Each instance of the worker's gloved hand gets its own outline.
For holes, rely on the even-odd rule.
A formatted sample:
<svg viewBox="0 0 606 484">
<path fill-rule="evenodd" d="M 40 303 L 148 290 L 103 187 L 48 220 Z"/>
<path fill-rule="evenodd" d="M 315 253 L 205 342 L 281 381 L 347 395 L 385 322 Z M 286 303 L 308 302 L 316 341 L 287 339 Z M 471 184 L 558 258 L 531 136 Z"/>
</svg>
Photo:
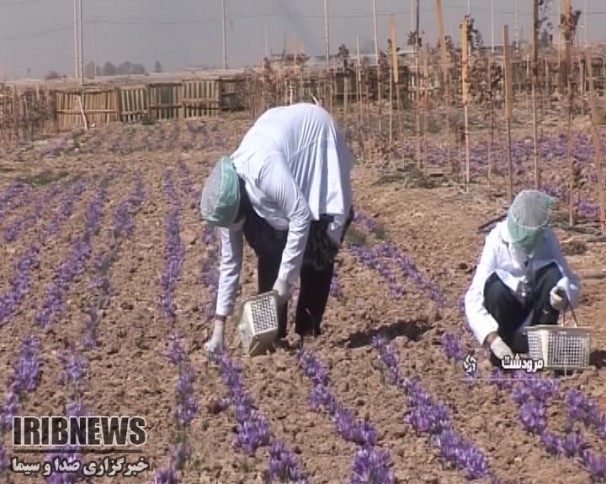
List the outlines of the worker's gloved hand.
<svg viewBox="0 0 606 484">
<path fill-rule="evenodd" d="M 213 323 L 213 333 L 209 341 L 204 344 L 204 348 L 208 353 L 212 353 L 219 352 L 223 351 L 224 345 L 224 330 L 225 320 L 223 319 L 216 318 Z"/>
<path fill-rule="evenodd" d="M 288 301 L 289 297 L 289 287 L 287 282 L 279 279 L 277 279 L 272 289 L 277 292 L 278 296 L 278 313 L 281 309 Z"/>
<path fill-rule="evenodd" d="M 554 286 L 550 292 L 550 303 L 553 308 L 560 312 L 566 308 L 567 304 L 567 299 L 564 290 L 558 287 L 559 286 Z"/>
<path fill-rule="evenodd" d="M 514 358 L 514 354 L 508 345 L 503 341 L 501 337 L 497 336 L 490 345 L 490 351 L 500 360 L 504 360 L 505 356 L 509 356 L 510 358 Z"/>
</svg>

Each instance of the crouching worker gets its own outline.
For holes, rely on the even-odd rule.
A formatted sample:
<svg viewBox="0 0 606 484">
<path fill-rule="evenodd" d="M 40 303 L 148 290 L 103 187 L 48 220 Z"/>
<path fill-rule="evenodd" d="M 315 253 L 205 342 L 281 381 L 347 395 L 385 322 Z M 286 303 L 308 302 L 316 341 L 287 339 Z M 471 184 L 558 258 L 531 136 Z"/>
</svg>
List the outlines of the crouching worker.
<svg viewBox="0 0 606 484">
<path fill-rule="evenodd" d="M 570 304 L 574 307 L 578 304 L 580 293 L 579 280 L 569 267 L 561 251 L 556 235 L 549 226 L 552 200 L 547 194 L 533 190 L 525 190 L 518 194 L 509 208 L 506 220 L 499 222 L 488 235 L 474 277 L 465 297 L 465 310 L 468 323 L 477 340 L 490 352 L 492 365 L 499 366 L 506 355 L 513 358 L 515 353 L 526 353 L 528 349 L 527 337 L 522 334 L 522 329 L 530 325 L 556 325 L 560 314 Z"/>
<path fill-rule="evenodd" d="M 232 314 L 243 260 L 243 239 L 249 243 L 257 258 L 258 293 L 274 290 L 278 293 L 279 324 L 278 339 L 285 338 L 287 330 L 287 306 L 291 285 L 300 277 L 300 288 L 296 312 L 295 331 L 299 336 L 318 335 L 330 291 L 335 259 L 347 229 L 353 218 L 352 195 L 350 176 L 352 154 L 330 114 L 321 107 L 313 104 L 302 103 L 294 105 L 272 108 L 261 115 L 243 138 L 240 145 L 230 157 L 223 157 L 212 170 L 203 188 L 200 205 L 202 218 L 213 226 L 220 227 L 221 245 L 220 275 L 212 336 L 204 348 L 211 352 L 223 350 L 225 319 Z"/>
</svg>

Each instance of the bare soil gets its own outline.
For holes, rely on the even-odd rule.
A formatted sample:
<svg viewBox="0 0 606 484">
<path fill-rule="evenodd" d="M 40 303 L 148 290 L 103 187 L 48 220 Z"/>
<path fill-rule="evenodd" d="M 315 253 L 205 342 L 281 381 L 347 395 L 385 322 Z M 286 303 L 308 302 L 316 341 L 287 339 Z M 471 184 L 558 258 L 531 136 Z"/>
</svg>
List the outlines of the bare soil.
<svg viewBox="0 0 606 484">
<path fill-rule="evenodd" d="M 17 177 L 30 181 L 43 171 L 89 176 L 93 182 L 74 205 L 74 212 L 41 251 L 26 297 L 0 332 L 0 381 L 4 383 L 15 360 L 21 335 L 33 334 L 40 337 L 44 358 L 39 386 L 20 403 L 19 414 L 63 414 L 68 395 L 57 379 L 61 369 L 57 356 L 65 348 L 79 345 L 85 326 L 83 310 L 91 300 L 92 259 L 87 259 L 85 271 L 67 288 L 65 310 L 46 332 L 33 321 L 57 266 L 64 260 L 71 238 L 83 232 L 86 221 L 85 210 L 101 178 L 113 169 L 121 172 L 110 184 L 103 208 L 102 230 L 91 238 L 94 255 L 104 250 L 110 242 L 109 228 L 116 205 L 134 189 L 137 175 L 143 176 L 146 198 L 134 217 L 134 231 L 123 239 L 109 274 L 114 293 L 98 324 L 99 347 L 85 354 L 88 360 L 83 399 L 88 413 L 99 415 L 143 415 L 148 420 L 148 438 L 144 451 L 153 469 L 129 482 L 149 482 L 155 469 L 167 465 L 175 424 L 172 416 L 178 374 L 165 355 L 171 325 L 159 313 L 160 277 L 164 269 L 165 220 L 170 208 L 163 186 L 164 173 L 170 169 L 181 201 L 181 239 L 185 245 L 184 261 L 174 293 L 177 312 L 175 323 L 196 374 L 194 389 L 200 407 L 188 431 L 192 453 L 181 476 L 181 482 L 246 483 L 261 482 L 269 458 L 265 447 L 250 459 L 233 450 L 235 419 L 231 409 L 216 414 L 212 404 L 227 393 L 217 370 L 200 349 L 209 332 L 205 311 L 210 297 L 200 278 L 207 253 L 195 196 L 186 193 L 177 165 L 181 159 L 187 166 L 194 189 L 200 190 L 206 174 L 219 156 L 233 150 L 251 120 L 223 119 L 176 124 L 159 123 L 154 126 L 108 126 L 82 134 L 68 152 L 44 158 L 35 150 L 21 154 L 21 161 L 1 161 L 0 191 Z M 374 216 L 386 228 L 384 239 L 412 257 L 419 271 L 437 284 L 446 297 L 447 305 L 437 310 L 425 291 L 398 275 L 408 292 L 400 298 L 390 297 L 384 278 L 358 261 L 345 246 L 338 258 L 338 280 L 344 295 L 330 298 L 322 336 L 308 345 L 331 370 L 331 388 L 343 404 L 370 418 L 380 434 L 380 446 L 390 450 L 398 483 L 458 483 L 467 480 L 462 472 L 443 465 L 425 435 L 417 435 L 404 420 L 406 396 L 386 383 L 376 365 L 377 353 L 370 345 L 374 334 L 387 334 L 398 353 L 404 375 L 417 375 L 434 397 L 450 406 L 455 428 L 485 451 L 495 474 L 505 482 L 546 483 L 590 483 L 589 474 L 573 459 L 549 457 L 536 436 L 526 434 L 518 420 L 515 403 L 482 380 L 470 385 L 463 381 L 461 368 L 446 359 L 439 339 L 445 331 L 454 332 L 484 360 L 485 356 L 467 331 L 459 303 L 470 280 L 483 243 L 477 226 L 503 213 L 505 178 L 494 178 L 490 191 L 480 174 L 467 192 L 445 177 L 436 177 L 431 188 L 418 187 L 419 174 L 399 172 L 395 181 L 387 181 L 376 163 L 366 162 L 354 167 L 355 206 Z M 243 365 L 245 386 L 269 422 L 272 434 L 298 453 L 302 466 L 313 483 L 348 482 L 355 445 L 341 439 L 327 415 L 311 411 L 309 400 L 310 383 L 298 368 L 295 354 L 287 349 L 249 360 L 240 356 L 235 329 L 227 327 L 231 356 Z M 606 290 L 599 272 L 606 270 L 606 245 L 581 232 L 556 228 L 572 268 L 582 276 L 583 299 L 576 316 L 592 331 L 592 368 L 561 380 L 564 388 L 578 387 L 606 408 L 606 386 L 604 382 Z M 1 244 L 0 292 L 6 291 L 17 260 L 39 232 L 30 226 L 14 242 Z M 255 292 L 255 262 L 248 248 L 242 278 L 242 297 Z M 550 406 L 550 428 L 562 431 L 565 403 L 554 401 Z M 6 214 L 0 228 L 33 208 L 29 204 Z M 588 430 L 582 430 L 596 451 L 605 452 L 606 444 Z M 57 199 L 45 209 L 38 225 L 46 224 L 60 205 Z M 552 177 L 564 170 L 566 160 L 548 165 Z M 8 482 L 39 482 L 8 473 Z M 516 187 L 532 184 L 528 177 L 518 176 Z M 11 457 L 10 434 L 3 436 Z M 581 221 L 582 227 L 596 227 L 591 222 Z M 36 187 L 32 199 L 46 187 Z M 582 193 L 591 196 L 590 186 Z"/>
</svg>

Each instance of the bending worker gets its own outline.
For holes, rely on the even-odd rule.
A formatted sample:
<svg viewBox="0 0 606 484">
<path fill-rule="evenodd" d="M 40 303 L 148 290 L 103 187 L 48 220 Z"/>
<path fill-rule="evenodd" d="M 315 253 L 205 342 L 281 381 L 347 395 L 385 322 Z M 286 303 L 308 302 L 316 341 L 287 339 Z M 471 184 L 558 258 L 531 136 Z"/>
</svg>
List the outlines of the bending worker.
<svg viewBox="0 0 606 484">
<path fill-rule="evenodd" d="M 225 320 L 233 311 L 243 259 L 243 238 L 247 241 L 257 255 L 258 293 L 274 290 L 278 293 L 279 324 L 278 339 L 286 337 L 287 304 L 292 284 L 300 277 L 300 289 L 296 312 L 295 331 L 299 336 L 318 335 L 329 294 L 335 259 L 353 215 L 350 173 L 353 157 L 335 122 L 326 110 L 314 104 L 301 103 L 295 105 L 272 108 L 263 113 L 245 135 L 236 151 L 229 157 L 223 157 L 213 169 L 204 185 L 200 205 L 202 218 L 212 225 L 220 228 L 221 246 L 220 276 L 212 336 L 205 346 L 207 351 L 220 351 L 223 347 Z"/>
<path fill-rule="evenodd" d="M 574 308 L 578 303 L 580 295 L 580 284 L 578 278 L 570 269 L 561 251 L 556 235 L 549 226 L 552 200 L 547 194 L 533 190 L 524 190 L 516 196 L 508 211 L 506 220 L 499 222 L 488 235 L 474 277 L 465 297 L 465 311 L 469 326 L 479 343 L 490 350 L 492 365 L 499 365 L 505 356 L 514 357 L 514 353 L 527 353 L 527 338 L 521 330 L 530 325 L 556 325 L 560 312 L 564 311 L 570 303 Z"/>
</svg>

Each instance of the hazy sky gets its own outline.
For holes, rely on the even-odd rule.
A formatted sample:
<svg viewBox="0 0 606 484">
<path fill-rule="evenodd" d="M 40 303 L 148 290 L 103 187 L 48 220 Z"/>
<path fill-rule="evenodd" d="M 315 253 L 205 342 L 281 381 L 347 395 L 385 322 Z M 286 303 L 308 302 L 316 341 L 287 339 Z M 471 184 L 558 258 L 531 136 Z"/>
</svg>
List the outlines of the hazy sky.
<svg viewBox="0 0 606 484">
<path fill-rule="evenodd" d="M 166 70 L 200 65 L 222 67 L 222 39 L 221 0 L 83 0 L 85 63 L 94 59 L 95 54 L 100 65 L 109 60 L 117 64 L 127 60 L 142 63 L 150 70 L 158 59 Z M 53 69 L 63 73 L 73 73 L 74 66 L 73 0 L 0 0 L 0 77 L 25 77 L 29 68 L 31 77 L 38 77 Z M 226 0 L 228 66 L 234 67 L 258 63 L 265 51 L 267 30 L 267 46 L 275 52 L 292 48 L 294 35 L 307 54 L 324 54 L 323 0 Z M 355 52 L 357 36 L 363 46 L 373 46 L 372 0 L 329 0 L 330 32 L 331 51 L 335 51 L 340 43 L 346 43 L 351 52 Z M 404 46 L 406 34 L 411 28 L 410 0 L 377 0 L 379 41 L 384 47 L 389 30 L 389 14 L 395 14 L 398 27 L 398 45 Z M 606 33 L 599 28 L 606 20 L 606 0 L 573 0 L 573 7 L 583 9 L 587 4 L 589 40 L 606 40 Z M 494 0 L 494 19 L 495 43 L 500 43 L 503 24 L 510 24 L 510 39 L 514 38 L 514 0 Z M 467 10 L 467 0 L 443 0 L 445 22 L 448 33 L 458 40 L 458 24 Z M 486 44 L 491 42 L 491 0 L 470 0 L 472 15 L 480 28 Z M 435 43 L 437 32 L 433 0 L 421 0 L 421 27 L 430 42 Z M 519 0 L 520 38 L 527 38 L 530 27 L 530 0 Z M 579 34 L 584 40 L 583 25 Z"/>
</svg>

